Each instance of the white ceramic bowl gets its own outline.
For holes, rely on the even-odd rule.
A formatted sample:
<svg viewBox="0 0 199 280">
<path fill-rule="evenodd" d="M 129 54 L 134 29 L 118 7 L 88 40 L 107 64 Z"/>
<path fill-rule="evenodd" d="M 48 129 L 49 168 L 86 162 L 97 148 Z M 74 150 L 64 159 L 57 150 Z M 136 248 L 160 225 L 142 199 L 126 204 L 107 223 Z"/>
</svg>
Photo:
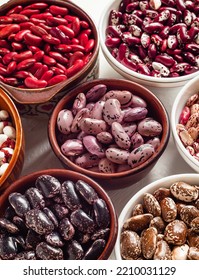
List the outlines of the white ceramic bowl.
<svg viewBox="0 0 199 280">
<path fill-rule="evenodd" d="M 99 35 L 101 48 L 104 55 L 109 64 L 120 74 L 126 78 L 128 79 L 136 82 L 143 85 L 148 86 L 160 88 L 169 88 L 180 87 L 187 83 L 187 81 L 188 81 L 199 74 L 199 72 L 198 71 L 194 73 L 178 77 L 162 78 L 153 77 L 141 74 L 131 70 L 126 67 L 116 60 L 111 54 L 108 48 L 106 47 L 105 42 L 106 36 L 105 32 L 108 25 L 108 22 L 110 11 L 114 9 L 117 10 L 121 1 L 122 0 L 112 0 L 111 2 L 110 0 L 102 13 L 100 20 L 99 27 Z"/>
<path fill-rule="evenodd" d="M 182 157 L 187 163 L 187 164 L 197 172 L 199 173 L 199 161 L 196 160 L 186 149 L 182 143 L 178 135 L 176 130 L 176 126 L 179 122 L 179 118 L 182 111 L 188 98 L 192 95 L 198 92 L 199 92 L 199 75 L 191 80 L 185 85 L 183 86 L 177 95 L 174 102 L 172 107 L 171 118 L 170 120 L 171 124 L 172 132 L 174 141 L 179 152 Z"/>
<path fill-rule="evenodd" d="M 142 202 L 143 195 L 146 193 L 152 193 L 156 190 L 161 187 L 165 187 L 168 188 L 174 183 L 178 181 L 183 181 L 189 184 L 194 185 L 199 185 L 199 174 L 178 174 L 176 175 L 168 176 L 151 183 L 146 186 L 139 191 L 131 198 L 130 199 L 124 207 L 122 211 L 119 216 L 118 233 L 118 234 L 114 250 L 116 260 L 122 260 L 121 254 L 120 251 L 120 239 L 122 227 L 125 221 L 130 217 L 133 207 L 137 204 Z"/>
</svg>

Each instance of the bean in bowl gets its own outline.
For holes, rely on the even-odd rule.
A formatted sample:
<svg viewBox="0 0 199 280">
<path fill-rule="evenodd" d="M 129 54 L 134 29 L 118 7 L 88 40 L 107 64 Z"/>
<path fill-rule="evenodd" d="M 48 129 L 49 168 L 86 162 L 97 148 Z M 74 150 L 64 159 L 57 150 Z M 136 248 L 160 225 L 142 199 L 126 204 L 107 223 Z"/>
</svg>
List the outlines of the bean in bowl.
<svg viewBox="0 0 199 280">
<path fill-rule="evenodd" d="M 9 120 L 11 119 L 9 113 L 5 110 L 0 110 L 0 177 L 2 176 L 8 167 L 14 151 L 16 139 L 16 131 L 11 121 Z"/>
<path fill-rule="evenodd" d="M 180 0 L 172 1 L 160 0 L 138 1 L 124 0 L 120 2 L 119 7 L 111 10 L 109 16 L 108 25 L 106 29 L 106 35 L 105 44 L 114 58 L 126 67 L 136 72 L 147 76 L 158 77 L 173 77 L 173 78 L 190 74 L 199 70 L 199 21 L 198 14 L 199 8 L 195 1 L 188 1 Z"/>
<path fill-rule="evenodd" d="M 11 86 L 34 89 L 39 88 L 43 88 L 54 85 L 70 78 L 80 71 L 91 59 L 96 42 L 89 22 L 75 14 L 71 9 L 60 5 L 61 1 L 56 4 L 49 2 L 31 2 L 28 4 L 21 3 L 10 9 L 4 14 L 0 16 L 0 53 L 1 57 L 0 64 L 0 81 Z"/>
<path fill-rule="evenodd" d="M 177 181 L 166 187 L 159 187 L 152 193 L 147 192 L 142 195 L 140 203 L 135 204 L 131 210 L 131 216 L 123 222 L 120 238 L 120 253 L 122 259 L 131 260 L 141 259 L 150 260 L 199 260 L 199 189 L 198 185 L 194 185 L 187 183 L 184 181 Z"/>
<path fill-rule="evenodd" d="M 57 116 L 57 123 L 58 133 L 57 137 L 60 147 L 62 153 L 78 166 L 85 169 L 89 169 L 104 173 L 114 173 L 132 169 L 147 161 L 151 156 L 155 154 L 160 144 L 160 139 L 162 131 L 162 125 L 151 116 L 146 103 L 144 99 L 127 90 L 109 90 L 105 84 L 98 83 L 86 92 L 79 92 L 70 108 L 62 109 Z"/>
<path fill-rule="evenodd" d="M 197 93 L 196 93 L 189 97 L 180 115 L 179 122 L 179 123 L 176 128 L 180 139 L 184 146 L 190 154 L 191 155 L 198 161 L 199 161 L 199 133 L 198 129 L 199 125 L 199 94 Z"/>
<path fill-rule="evenodd" d="M 107 246 L 112 246 L 110 240 L 111 214 L 109 210 L 109 206 L 97 191 L 98 187 L 94 187 L 83 180 L 71 180 L 70 176 L 75 178 L 76 174 L 68 176 L 67 180 L 65 175 L 61 180 L 54 176 L 45 173 L 36 177 L 35 182 L 25 189 L 24 193 L 16 191 L 10 192 L 8 196 L 9 203 L 5 210 L 4 216 L 0 218 L 0 258 L 5 259 L 15 259 L 19 260 L 26 259 L 42 259 L 46 260 L 53 259 L 98 259 Z M 109 249 L 106 248 L 107 252 L 104 255 L 108 254 Z"/>
</svg>

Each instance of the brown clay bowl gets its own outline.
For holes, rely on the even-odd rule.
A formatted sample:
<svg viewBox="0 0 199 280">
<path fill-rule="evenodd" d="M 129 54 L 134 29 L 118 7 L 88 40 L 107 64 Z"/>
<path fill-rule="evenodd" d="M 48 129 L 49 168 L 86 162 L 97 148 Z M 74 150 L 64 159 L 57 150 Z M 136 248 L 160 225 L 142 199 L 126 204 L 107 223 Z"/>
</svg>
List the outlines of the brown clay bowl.
<svg viewBox="0 0 199 280">
<path fill-rule="evenodd" d="M 12 156 L 11 160 L 7 169 L 4 173 L 0 178 L 0 193 L 4 191 L 8 186 L 18 178 L 22 170 L 24 159 L 24 135 L 21 120 L 19 114 L 15 105 L 9 96 L 1 89 L 0 90 L 0 110 L 4 109 L 4 110 L 8 111 L 9 114 L 11 118 L 11 121 L 16 130 L 16 142 L 14 152 Z"/>
<path fill-rule="evenodd" d="M 160 157 L 165 149 L 168 143 L 170 133 L 170 129 L 168 116 L 166 111 L 163 105 L 155 95 L 150 91 L 146 88 L 134 82 L 121 79 L 100 79 L 87 82 L 82 84 L 69 92 L 67 96 L 63 97 L 59 102 L 54 109 L 49 121 L 48 133 L 49 139 L 52 149 L 57 157 L 58 157 L 65 167 L 86 175 L 93 178 L 105 186 L 109 187 L 111 186 L 118 187 L 122 187 L 130 185 L 140 180 L 145 177 L 157 162 Z M 58 129 L 57 128 L 57 117 L 59 112 L 63 109 L 71 108 L 71 104 L 72 104 L 76 96 L 81 92 L 85 93 L 91 88 L 99 83 L 107 85 L 107 91 L 115 89 L 120 90 L 128 90 L 142 98 L 147 102 L 149 111 L 151 116 L 155 119 L 161 123 L 163 128 L 161 138 L 160 145 L 156 152 L 149 159 L 139 166 L 130 170 L 116 173 L 101 173 L 82 168 L 74 163 L 66 156 L 62 154 L 58 141 L 57 136 Z"/>
<path fill-rule="evenodd" d="M 97 193 L 99 198 L 103 199 L 105 201 L 110 214 L 110 231 L 108 239 L 105 247 L 103 251 L 98 259 L 103 260 L 108 259 L 114 247 L 116 241 L 117 235 L 118 225 L 118 221 L 114 206 L 113 205 L 110 198 L 100 185 L 90 178 L 82 174 L 72 171 L 61 169 L 50 169 L 38 171 L 22 177 L 12 184 L 5 192 L 0 198 L 0 217 L 3 217 L 5 210 L 9 204 L 8 199 L 9 195 L 14 192 L 18 192 L 23 194 L 30 186 L 34 186 L 36 179 L 40 176 L 45 174 L 53 176 L 58 179 L 61 183 L 66 180 L 70 180 L 74 182 L 78 180 L 82 180 L 91 186 Z"/>
<path fill-rule="evenodd" d="M 0 86 L 9 93 L 9 94 L 17 103 L 22 104 L 41 104 L 46 103 L 52 99 L 56 94 L 62 90 L 66 91 L 83 80 L 93 71 L 94 67 L 96 67 L 99 50 L 99 44 L 98 33 L 95 25 L 93 21 L 87 13 L 75 4 L 69 1 L 57 0 L 56 1 L 50 0 L 45 0 L 46 3 L 53 5 L 57 5 L 62 7 L 66 7 L 75 15 L 76 15 L 83 20 L 86 20 L 89 24 L 92 30 L 93 37 L 95 40 L 95 44 L 92 56 L 88 63 L 78 72 L 74 75 L 66 80 L 57 84 L 45 88 L 33 89 L 25 89 L 16 87 L 0 82 Z M 18 5 L 27 6 L 36 2 L 33 0 L 26 0 L 28 1 L 20 0 L 12 0 L 1 6 L 0 15 L 5 15 L 7 11 Z"/>
</svg>

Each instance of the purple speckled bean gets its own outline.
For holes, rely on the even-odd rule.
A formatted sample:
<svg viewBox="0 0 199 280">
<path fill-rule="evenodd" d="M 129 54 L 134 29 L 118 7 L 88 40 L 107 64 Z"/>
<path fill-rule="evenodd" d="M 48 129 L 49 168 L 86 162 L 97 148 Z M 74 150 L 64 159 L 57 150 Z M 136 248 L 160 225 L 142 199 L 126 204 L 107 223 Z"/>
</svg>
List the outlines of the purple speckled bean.
<svg viewBox="0 0 199 280">
<path fill-rule="evenodd" d="M 86 133 L 95 135 L 103 131 L 107 131 L 107 126 L 106 122 L 102 120 L 94 119 L 86 117 L 82 119 L 79 125 L 82 131 L 84 131 Z"/>
<path fill-rule="evenodd" d="M 144 144 L 144 140 L 142 136 L 137 132 L 135 132 L 135 133 L 131 138 L 132 147 L 134 148 L 134 149 L 139 147 L 140 145 Z"/>
<path fill-rule="evenodd" d="M 151 139 L 146 142 L 146 144 L 151 144 L 154 148 L 155 152 L 157 150 L 160 145 L 160 139 L 157 137 L 155 137 Z"/>
<path fill-rule="evenodd" d="M 121 124 L 117 122 L 113 122 L 112 125 L 111 130 L 112 128 L 112 133 L 115 139 L 116 144 L 121 148 L 124 149 L 129 149 L 131 145 L 131 143 L 130 139 L 128 135 L 125 131 Z"/>
<path fill-rule="evenodd" d="M 105 102 L 103 110 L 103 117 L 106 122 L 110 125 L 114 122 L 116 122 L 120 123 L 122 121 L 123 117 L 122 113 L 121 108 L 120 102 L 116 99 L 109 99 Z"/>
<path fill-rule="evenodd" d="M 103 119 L 102 112 L 103 114 L 103 109 L 105 102 L 101 100 L 101 101 L 96 102 L 93 108 L 92 109 L 91 114 L 91 118 L 96 119 L 102 120 Z"/>
<path fill-rule="evenodd" d="M 130 105 L 132 108 L 137 107 L 142 107 L 146 108 L 147 107 L 147 103 L 140 97 L 136 95 L 133 94 L 132 99 L 131 105 Z"/>
<path fill-rule="evenodd" d="M 86 97 L 84 93 L 79 93 L 75 99 L 74 103 L 73 104 L 72 111 L 75 116 L 79 110 L 80 111 L 83 107 L 84 109 L 86 105 Z"/>
<path fill-rule="evenodd" d="M 106 151 L 106 155 L 107 159 L 108 159 L 113 162 L 119 164 L 126 164 L 128 160 L 129 154 L 129 152 L 128 151 L 116 148 L 108 148 Z"/>
<path fill-rule="evenodd" d="M 127 106 L 131 103 L 132 97 L 133 96 L 131 92 L 130 91 L 122 90 L 112 90 L 108 91 L 103 97 L 103 101 L 104 99 L 105 101 L 109 99 L 116 99 L 120 102 L 121 106 Z"/>
<path fill-rule="evenodd" d="M 135 107 L 133 108 L 132 108 L 126 112 L 124 113 L 123 120 L 124 122 L 128 122 L 137 121 L 145 118 L 148 112 L 148 110 L 146 108 L 142 107 Z"/>
<path fill-rule="evenodd" d="M 61 150 L 64 155 L 69 156 L 77 156 L 83 153 L 84 151 L 84 147 L 82 141 L 77 139 L 70 139 L 66 141 L 65 142 L 61 147 Z"/>
<path fill-rule="evenodd" d="M 138 132 L 143 136 L 148 136 L 152 137 L 160 135 L 160 134 L 162 131 L 162 125 L 158 122 L 155 120 L 151 118 L 145 118 L 145 119 L 139 122 L 138 127 Z"/>
<path fill-rule="evenodd" d="M 106 158 L 102 158 L 99 162 L 99 163 L 98 167 L 100 172 L 107 173 L 115 173 L 116 171 L 116 166 L 113 162 Z"/>
<path fill-rule="evenodd" d="M 107 86 L 103 84 L 99 84 L 95 86 L 90 89 L 86 94 L 86 98 L 88 102 L 93 102 L 98 100 L 105 94 L 107 90 Z"/>
<path fill-rule="evenodd" d="M 79 111 L 78 112 L 73 120 L 71 128 L 71 132 L 76 133 L 76 132 L 80 132 L 80 122 L 82 119 L 90 116 L 90 110 L 88 108 L 84 108 Z"/>
<path fill-rule="evenodd" d="M 101 143 L 99 143 L 95 136 L 90 135 L 83 137 L 83 143 L 85 147 L 88 152 L 99 157 L 99 158 L 103 158 L 105 155 L 104 149 L 102 147 Z"/>
<path fill-rule="evenodd" d="M 88 107 L 89 111 L 93 111 L 92 110 L 95 105 L 95 103 L 91 102 L 87 104 L 86 107 L 87 109 Z"/>
<path fill-rule="evenodd" d="M 83 137 L 88 136 L 86 135 L 88 134 L 83 131 L 79 132 L 80 133 L 76 136 L 77 138 L 77 139 L 82 141 L 83 139 Z M 72 137 L 72 139 L 73 139 L 73 138 Z"/>
<path fill-rule="evenodd" d="M 123 127 L 125 132 L 127 133 L 129 137 L 132 137 L 133 135 L 136 131 L 137 127 L 136 123 L 130 123 L 132 124 L 128 123 L 126 123 L 122 124 Z"/>
<path fill-rule="evenodd" d="M 153 146 L 149 144 L 144 144 L 135 149 L 131 152 L 128 159 L 128 164 L 132 167 L 130 168 L 134 168 L 140 165 L 148 160 L 154 153 L 155 152 Z"/>
<path fill-rule="evenodd" d="M 106 144 L 110 144 L 113 140 L 113 138 L 111 134 L 112 133 L 110 133 L 106 131 L 102 132 L 101 132 L 96 135 L 96 137 L 100 143 Z"/>
<path fill-rule="evenodd" d="M 73 116 L 71 111 L 66 109 L 62 110 L 61 110 L 58 115 L 57 120 L 57 125 L 60 132 L 67 135 L 68 134 L 71 132 L 71 127 L 73 120 Z"/>
<path fill-rule="evenodd" d="M 98 166 L 100 159 L 95 155 L 93 155 L 89 153 L 85 153 L 85 154 L 78 156 L 75 160 L 75 164 L 76 164 L 81 167 L 84 168 L 89 168 L 93 167 Z"/>
</svg>

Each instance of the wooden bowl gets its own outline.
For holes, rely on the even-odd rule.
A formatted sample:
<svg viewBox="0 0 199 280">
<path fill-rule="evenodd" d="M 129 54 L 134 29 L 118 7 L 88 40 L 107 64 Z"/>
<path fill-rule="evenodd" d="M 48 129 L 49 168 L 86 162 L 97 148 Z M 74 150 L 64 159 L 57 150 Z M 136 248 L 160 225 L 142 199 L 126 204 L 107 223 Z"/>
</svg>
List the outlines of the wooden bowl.
<svg viewBox="0 0 199 280">
<path fill-rule="evenodd" d="M 166 147 L 168 143 L 170 133 L 170 129 L 168 116 L 166 111 L 163 105 L 155 95 L 150 91 L 146 88 L 134 82 L 121 79 L 99 79 L 88 82 L 82 84 L 69 92 L 66 96 L 61 99 L 54 109 L 49 121 L 48 133 L 49 139 L 52 149 L 56 155 L 60 160 L 66 168 L 69 168 L 93 178 L 99 182 L 104 186 L 110 187 L 111 186 L 118 187 L 122 187 L 130 185 L 144 178 L 156 163 L 162 154 Z M 66 108 L 70 108 L 76 96 L 81 92 L 87 92 L 91 88 L 99 83 L 107 85 L 107 90 L 128 90 L 144 99 L 147 103 L 150 111 L 150 115 L 162 124 L 163 130 L 162 129 L 161 141 L 160 145 L 156 152 L 145 162 L 139 166 L 130 170 L 116 173 L 101 173 L 82 168 L 74 163 L 66 156 L 61 152 L 59 144 L 57 138 L 57 118 L 58 114 L 61 110 Z"/>
<path fill-rule="evenodd" d="M 4 217 L 4 212 L 8 205 L 8 196 L 13 192 L 17 192 L 24 193 L 30 186 L 34 186 L 36 179 L 40 176 L 44 174 L 53 176 L 61 182 L 68 180 L 72 180 L 74 183 L 78 180 L 82 180 L 91 186 L 97 193 L 99 197 L 105 201 L 110 214 L 110 231 L 108 239 L 104 250 L 98 259 L 103 260 L 108 259 L 114 247 L 116 241 L 118 228 L 118 221 L 114 206 L 113 205 L 110 198 L 100 185 L 90 178 L 86 176 L 76 172 L 62 169 L 50 169 L 46 170 L 41 170 L 20 178 L 10 186 L 0 198 L 0 217 Z"/>
<path fill-rule="evenodd" d="M 18 112 L 16 107 L 14 103 L 8 95 L 0 88 L 0 110 L 4 109 L 4 110 L 8 111 L 9 114 L 11 118 L 12 125 L 15 127 L 16 131 L 16 142 L 15 149 L 8 167 L 4 174 L 0 177 L 0 193 L 1 193 L 12 183 L 18 178 L 22 170 L 24 159 L 24 135 L 21 120 Z"/>
<path fill-rule="evenodd" d="M 84 80 L 96 78 L 98 77 L 98 66 L 99 43 L 98 32 L 96 27 L 93 21 L 87 13 L 75 4 L 69 1 L 56 0 L 56 5 L 69 8 L 68 9 L 75 15 L 88 22 L 92 30 L 93 36 L 95 40 L 95 44 L 92 56 L 88 63 L 77 73 L 71 77 L 64 81 L 49 87 L 36 89 L 25 89 L 11 86 L 0 81 L 1 87 L 14 99 L 21 114 L 33 116 L 38 115 L 42 115 L 50 114 L 54 106 L 63 95 L 65 95 L 68 90 L 75 86 L 79 83 L 84 81 Z M 11 0 L 5 4 L 1 6 L 0 15 L 5 15 L 7 11 L 18 5 L 26 6 L 30 4 L 35 3 L 35 0 Z M 55 0 L 45 0 L 46 3 L 55 5 Z"/>
</svg>

